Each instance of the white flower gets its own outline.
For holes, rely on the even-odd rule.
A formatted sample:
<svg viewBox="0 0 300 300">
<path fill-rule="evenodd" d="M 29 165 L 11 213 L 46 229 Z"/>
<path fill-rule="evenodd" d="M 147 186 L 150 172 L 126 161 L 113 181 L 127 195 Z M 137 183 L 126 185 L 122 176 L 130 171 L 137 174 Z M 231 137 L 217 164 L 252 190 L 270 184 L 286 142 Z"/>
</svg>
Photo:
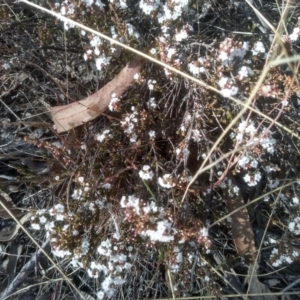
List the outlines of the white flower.
<svg viewBox="0 0 300 300">
<path fill-rule="evenodd" d="M 52 254 L 58 257 L 63 258 L 66 256 L 71 254 L 71 252 L 67 250 L 61 250 L 58 248 L 56 249 L 52 249 Z"/>
<path fill-rule="evenodd" d="M 265 137 L 266 138 L 261 138 L 259 141 L 261 145 L 268 153 L 273 154 L 275 151 L 274 145 L 276 144 L 276 140 L 271 138 Z"/>
<path fill-rule="evenodd" d="M 148 80 L 148 86 L 149 90 L 153 90 L 154 88 L 155 83 L 156 85 L 156 80 L 150 80 L 152 79 Z"/>
<path fill-rule="evenodd" d="M 245 129 L 247 125 L 247 121 L 243 121 L 239 124 L 238 129 L 239 132 L 244 132 Z"/>
<path fill-rule="evenodd" d="M 205 237 L 209 236 L 208 235 L 208 229 L 205 227 L 204 226 L 201 230 L 201 235 Z"/>
<path fill-rule="evenodd" d="M 90 41 L 90 45 L 93 47 L 97 47 L 103 44 L 102 43 L 102 42 L 99 36 L 94 36 Z"/>
<path fill-rule="evenodd" d="M 10 64 L 9 63 L 5 63 L 1 66 L 6 70 L 10 68 Z"/>
<path fill-rule="evenodd" d="M 99 58 L 95 58 L 97 59 L 95 60 L 97 69 L 100 71 L 102 70 L 102 67 L 106 67 L 109 63 L 111 59 L 111 57 L 103 55 L 102 54 Z"/>
<path fill-rule="evenodd" d="M 120 100 L 114 92 L 111 96 L 111 98 L 110 102 L 108 106 L 110 111 L 114 111 L 116 110 L 117 104 Z"/>
<path fill-rule="evenodd" d="M 56 204 L 54 207 L 57 212 L 60 213 L 64 213 L 65 209 L 64 205 L 60 204 Z"/>
<path fill-rule="evenodd" d="M 40 230 L 41 228 L 40 224 L 36 223 L 32 223 L 31 225 L 32 229 L 36 230 Z"/>
<path fill-rule="evenodd" d="M 140 38 L 140 34 L 136 31 L 136 28 L 132 25 L 128 23 L 125 25 L 127 26 L 127 30 L 129 35 L 134 37 L 138 40 Z"/>
<path fill-rule="evenodd" d="M 246 66 L 242 66 L 239 72 L 240 77 L 238 77 L 242 80 L 244 78 L 249 77 L 254 75 L 254 73 L 252 69 Z"/>
<path fill-rule="evenodd" d="M 121 207 L 125 208 L 132 207 L 135 211 L 135 213 L 139 215 L 140 213 L 140 199 L 135 197 L 136 196 L 132 195 L 127 197 L 124 196 L 122 197 L 120 203 Z"/>
<path fill-rule="evenodd" d="M 110 277 L 112 276 L 107 276 L 109 277 L 106 277 L 102 283 L 102 288 L 108 298 L 111 298 L 115 292 L 115 289 L 111 286 L 113 286 L 114 280 Z"/>
<path fill-rule="evenodd" d="M 192 62 L 188 64 L 188 68 L 190 72 L 194 75 L 197 75 L 201 73 L 205 73 L 206 71 L 207 70 L 203 67 L 202 66 L 198 67 L 195 63 Z"/>
<path fill-rule="evenodd" d="M 172 228 L 171 225 L 173 224 L 165 220 L 162 221 L 159 221 L 157 224 L 157 230 L 148 230 L 142 231 L 142 234 L 148 236 L 152 241 L 169 242 L 175 239 L 173 235 L 169 235 Z"/>
<path fill-rule="evenodd" d="M 218 85 L 222 88 L 224 88 L 226 85 L 228 81 L 228 78 L 227 77 L 223 77 L 219 80 Z"/>
<path fill-rule="evenodd" d="M 173 55 L 176 54 L 176 49 L 172 48 L 168 48 L 167 51 L 167 57 L 170 61 L 171 60 Z"/>
<path fill-rule="evenodd" d="M 253 55 L 258 55 L 260 53 L 265 53 L 266 51 L 266 50 L 262 42 L 260 41 L 258 41 L 251 50 Z"/>
<path fill-rule="evenodd" d="M 81 249 L 83 253 L 83 254 L 87 254 L 89 249 L 90 244 L 88 240 L 84 239 L 81 244 Z"/>
<path fill-rule="evenodd" d="M 75 189 L 72 195 L 70 196 L 75 200 L 80 200 L 82 196 L 83 191 L 80 189 Z"/>
<path fill-rule="evenodd" d="M 153 173 L 150 168 L 150 166 L 146 165 L 141 168 L 143 169 L 139 171 L 139 176 L 144 180 L 150 180 L 152 179 L 154 174 Z"/>
<path fill-rule="evenodd" d="M 137 141 L 137 137 L 138 137 L 134 132 L 130 137 L 130 141 L 131 143 L 135 143 Z"/>
<path fill-rule="evenodd" d="M 299 199 L 297 197 L 293 197 L 292 199 L 293 203 L 293 205 L 299 205 Z"/>
<path fill-rule="evenodd" d="M 234 86 L 233 86 L 229 89 L 230 88 L 222 89 L 221 92 L 222 96 L 226 98 L 234 96 L 238 93 L 238 88 Z"/>
<path fill-rule="evenodd" d="M 155 131 L 151 130 L 148 132 L 150 139 L 152 139 L 152 141 L 155 137 Z"/>
<path fill-rule="evenodd" d="M 108 129 L 106 130 L 104 130 L 101 134 L 97 134 L 96 136 L 96 140 L 100 142 L 103 142 L 105 139 L 110 138 L 113 136 L 110 134 L 110 130 Z"/>
<path fill-rule="evenodd" d="M 172 175 L 170 174 L 166 174 L 161 178 L 160 176 L 158 179 L 158 184 L 164 188 L 171 188 L 175 186 L 175 183 L 173 182 Z"/>
<path fill-rule="evenodd" d="M 147 15 L 149 15 L 153 12 L 158 9 L 160 4 L 160 0 L 142 0 L 139 2 L 139 6 L 143 13 Z"/>
<path fill-rule="evenodd" d="M 249 157 L 245 156 L 244 156 L 240 159 L 239 159 L 238 163 L 240 167 L 245 168 L 246 168 L 246 165 L 249 164 L 250 160 Z"/>
<path fill-rule="evenodd" d="M 293 42 L 297 41 L 300 35 L 300 28 L 298 27 L 297 27 L 293 29 L 293 33 L 290 35 L 289 36 L 290 40 Z"/>
<path fill-rule="evenodd" d="M 101 185 L 101 188 L 109 190 L 110 188 L 111 190 L 111 184 L 109 183 L 105 183 Z"/>
<path fill-rule="evenodd" d="M 245 132 L 249 134 L 255 134 L 257 130 L 255 127 L 254 123 L 252 121 L 251 124 L 250 124 L 245 128 Z"/>
<path fill-rule="evenodd" d="M 39 219 L 39 220 L 41 224 L 45 224 L 47 221 L 47 219 L 43 216 L 42 215 Z"/>
<path fill-rule="evenodd" d="M 175 39 L 177 42 L 181 42 L 182 41 L 185 39 L 187 39 L 188 35 L 188 33 L 186 29 L 184 28 L 182 29 L 181 30 L 181 31 L 175 35 Z"/>
<path fill-rule="evenodd" d="M 257 168 L 258 166 L 258 161 L 256 159 L 252 159 L 251 163 L 250 164 L 252 168 Z"/>
<path fill-rule="evenodd" d="M 253 186 L 257 185 L 257 184 L 261 179 L 262 177 L 260 172 L 258 171 L 254 173 L 255 174 L 251 176 L 248 174 L 246 174 L 243 178 L 246 183 L 248 183 L 249 186 Z"/>
<path fill-rule="evenodd" d="M 151 54 L 154 55 L 158 52 L 157 51 L 155 48 L 151 48 L 150 51 Z"/>
<path fill-rule="evenodd" d="M 103 291 L 99 291 L 97 294 L 97 298 L 98 300 L 102 300 L 104 298 L 105 294 Z"/>
<path fill-rule="evenodd" d="M 85 177 L 81 176 L 79 177 L 78 178 L 78 182 L 83 183 L 84 182 L 84 178 Z"/>
</svg>

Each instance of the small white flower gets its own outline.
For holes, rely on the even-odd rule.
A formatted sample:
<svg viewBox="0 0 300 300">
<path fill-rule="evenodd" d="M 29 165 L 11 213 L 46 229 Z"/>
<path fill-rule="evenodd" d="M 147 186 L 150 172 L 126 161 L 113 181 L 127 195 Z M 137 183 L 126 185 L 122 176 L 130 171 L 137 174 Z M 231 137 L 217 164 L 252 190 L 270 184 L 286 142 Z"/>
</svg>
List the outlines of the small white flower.
<svg viewBox="0 0 300 300">
<path fill-rule="evenodd" d="M 228 78 L 227 77 L 223 77 L 219 80 L 218 84 L 222 90 L 224 87 L 225 87 L 228 81 Z"/>
<path fill-rule="evenodd" d="M 127 23 L 126 26 L 127 26 L 127 30 L 129 35 L 136 38 L 138 40 L 140 38 L 140 34 L 137 31 L 135 27 L 131 24 Z"/>
<path fill-rule="evenodd" d="M 176 34 L 175 35 L 175 40 L 178 42 L 180 42 L 188 38 L 188 34 L 187 30 L 183 28 L 181 31 Z"/>
<path fill-rule="evenodd" d="M 246 168 L 246 165 L 249 164 L 250 160 L 249 157 L 245 156 L 244 156 L 238 161 L 238 165 L 243 168 Z"/>
<path fill-rule="evenodd" d="M 82 197 L 83 191 L 80 189 L 75 189 L 72 195 L 70 196 L 75 200 L 80 200 Z"/>
<path fill-rule="evenodd" d="M 234 96 L 238 93 L 238 88 L 234 86 L 233 85 L 230 89 L 228 88 L 222 89 L 221 92 L 222 96 L 226 98 Z"/>
<path fill-rule="evenodd" d="M 110 111 L 115 111 L 117 107 L 117 105 L 120 100 L 117 96 L 116 93 L 114 93 L 111 95 L 111 99 L 110 102 L 108 106 Z M 134 74 L 137 75 L 139 74 Z"/>
<path fill-rule="evenodd" d="M 254 123 L 252 121 L 251 124 L 250 124 L 245 128 L 245 132 L 249 134 L 255 134 L 257 130 L 255 127 Z"/>
<path fill-rule="evenodd" d="M 260 41 L 258 41 L 251 50 L 253 55 L 257 55 L 261 53 L 262 53 L 262 54 L 266 52 L 266 50 L 262 42 Z"/>
<path fill-rule="evenodd" d="M 111 189 L 111 184 L 109 183 L 105 183 L 101 185 L 101 188 L 108 190 Z"/>
<path fill-rule="evenodd" d="M 101 134 L 97 134 L 96 136 L 96 140 L 100 142 L 102 142 L 106 139 L 110 138 L 113 136 L 110 134 L 110 130 L 108 129 L 106 130 L 104 130 Z"/>
<path fill-rule="evenodd" d="M 137 140 L 138 136 L 134 133 L 130 136 L 130 141 L 131 143 L 135 143 Z"/>
<path fill-rule="evenodd" d="M 96 61 L 96 66 L 99 71 L 101 71 L 103 67 L 104 67 L 108 66 L 111 59 L 111 57 L 106 56 L 102 54 L 99 58 L 96 58 L 95 63 Z"/>
<path fill-rule="evenodd" d="M 5 63 L 1 66 L 6 70 L 10 68 L 10 64 L 9 63 Z"/>
<path fill-rule="evenodd" d="M 157 108 L 157 105 L 154 97 L 150 98 L 149 102 L 147 104 L 148 108 L 153 108 L 153 109 Z"/>
<path fill-rule="evenodd" d="M 83 183 L 84 181 L 84 177 L 80 176 L 79 178 L 78 176 L 78 182 Z"/>
<path fill-rule="evenodd" d="M 293 29 L 293 33 L 290 35 L 289 36 L 290 40 L 293 42 L 297 41 L 300 35 L 300 28 L 298 27 L 297 27 Z"/>
<path fill-rule="evenodd" d="M 292 199 L 293 203 L 293 205 L 299 205 L 299 199 L 297 197 L 293 197 Z"/>
<path fill-rule="evenodd" d="M 41 228 L 40 224 L 36 223 L 32 223 L 31 225 L 32 229 L 36 230 L 40 230 Z"/>
<path fill-rule="evenodd" d="M 104 291 L 99 291 L 97 294 L 97 299 L 100 300 L 104 299 L 105 295 Z"/>
<path fill-rule="evenodd" d="M 164 188 L 171 188 L 175 186 L 175 182 L 174 184 L 172 176 L 171 174 L 166 174 L 161 178 L 160 176 L 158 179 L 158 184 Z"/>
<path fill-rule="evenodd" d="M 41 224 L 45 224 L 47 222 L 47 218 L 46 218 L 43 216 L 42 215 L 39 219 L 39 220 Z"/>
<path fill-rule="evenodd" d="M 151 54 L 154 55 L 158 52 L 157 51 L 155 48 L 151 48 L 150 51 Z"/>
<path fill-rule="evenodd" d="M 150 166 L 146 165 L 141 168 L 143 169 L 139 171 L 139 176 L 144 180 L 150 180 L 152 179 L 154 174 L 153 173 L 150 168 Z"/>
<path fill-rule="evenodd" d="M 243 79 L 247 77 L 253 76 L 254 74 L 253 70 L 250 68 L 246 66 L 242 66 L 239 72 L 240 77 L 238 78 L 242 80 Z"/>
<path fill-rule="evenodd" d="M 67 250 L 60 250 L 59 248 L 57 249 L 52 249 L 52 254 L 58 257 L 63 258 L 66 256 L 71 254 L 71 252 Z"/>
<path fill-rule="evenodd" d="M 156 85 L 156 80 L 150 80 L 152 79 L 148 80 L 148 86 L 149 90 L 153 90 L 154 88 L 155 83 Z"/>
<path fill-rule="evenodd" d="M 54 207 L 57 212 L 60 213 L 64 213 L 65 209 L 64 205 L 60 204 L 56 204 Z"/>
<path fill-rule="evenodd" d="M 151 130 L 148 132 L 148 133 L 151 140 L 154 140 L 155 136 L 155 131 Z"/>
</svg>

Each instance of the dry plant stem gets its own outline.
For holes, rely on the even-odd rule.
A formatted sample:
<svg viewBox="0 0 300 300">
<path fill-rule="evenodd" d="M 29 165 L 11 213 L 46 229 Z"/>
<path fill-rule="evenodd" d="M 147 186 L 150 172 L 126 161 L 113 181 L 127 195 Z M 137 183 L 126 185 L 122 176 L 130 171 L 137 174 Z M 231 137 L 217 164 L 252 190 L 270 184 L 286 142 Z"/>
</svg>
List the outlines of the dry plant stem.
<svg viewBox="0 0 300 300">
<path fill-rule="evenodd" d="M 139 73 L 141 68 L 145 61 L 142 57 L 138 57 L 132 61 L 124 68 L 121 71 L 116 77 L 95 93 L 80 101 L 63 106 L 59 106 L 51 108 L 51 114 L 57 130 L 59 133 L 79 126 L 96 118 L 106 110 L 111 100 L 112 94 L 116 94 L 116 97 L 121 97 L 123 93 L 127 90 L 134 79 L 134 75 Z"/>
<path fill-rule="evenodd" d="M 38 250 L 36 254 L 32 256 L 30 260 L 25 264 L 18 274 L 10 284 L 0 295 L 0 299 L 4 300 L 11 296 L 22 284 L 27 278 L 34 268 L 35 267 L 39 257 L 44 253 L 42 252 L 50 253 L 51 248 L 49 246 L 49 240 L 48 240 L 42 245 L 41 249 Z"/>
</svg>

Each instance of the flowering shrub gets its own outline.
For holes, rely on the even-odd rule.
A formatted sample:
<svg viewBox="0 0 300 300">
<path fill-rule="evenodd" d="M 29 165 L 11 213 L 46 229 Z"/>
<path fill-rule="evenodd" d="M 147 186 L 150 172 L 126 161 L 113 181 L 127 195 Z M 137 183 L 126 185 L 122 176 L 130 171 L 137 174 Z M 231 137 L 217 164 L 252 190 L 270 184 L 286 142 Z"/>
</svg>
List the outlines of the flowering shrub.
<svg viewBox="0 0 300 300">
<path fill-rule="evenodd" d="M 105 277 L 97 298 L 112 297 L 116 291 L 114 287 L 125 283 L 124 274 L 131 269 L 140 252 L 150 247 L 159 249 L 176 281 L 175 290 L 179 293 L 187 288 L 186 271 L 193 267 L 193 253 L 200 247 L 207 255 L 212 244 L 206 227 L 201 221 L 204 217 L 204 210 L 194 204 L 213 192 L 203 183 L 209 181 L 205 174 L 200 177 L 201 183 L 188 192 L 189 202 L 179 202 L 195 170 L 195 163 L 199 166 L 207 151 L 209 132 L 215 130 L 217 134 L 232 121 L 239 108 L 226 98 L 237 97 L 243 100 L 249 96 L 262 71 L 263 64 L 274 49 L 267 50 L 269 46 L 262 40 L 246 40 L 226 37 L 217 44 L 197 52 L 196 47 L 190 46 L 183 50 L 185 42 L 194 38 L 194 27 L 188 23 L 187 15 L 192 12 L 188 1 L 137 1 L 138 5 L 133 8 L 125 1 L 111 1 L 108 5 L 98 1 L 62 1 L 55 4 L 54 10 L 92 27 L 105 23 L 102 32 L 133 47 L 140 47 L 144 43 L 142 30 L 133 19 L 128 24 L 123 15 L 133 9 L 140 18 L 144 18 L 152 27 L 159 26 L 160 30 L 156 33 L 154 46 L 150 50 L 150 54 L 168 64 L 191 74 L 220 89 L 220 96 L 185 82 L 167 70 L 152 69 L 135 75 L 135 80 L 124 102 L 113 94 L 108 109 L 116 114 L 109 125 L 99 130 L 97 125 L 86 128 L 84 151 L 74 149 L 74 156 L 80 163 L 74 178 L 75 186 L 69 199 L 60 199 L 61 204 L 57 204 L 47 212 L 41 210 L 32 220 L 32 227 L 39 230 L 43 225 L 52 244 L 52 253 L 58 257 L 70 257 L 72 267 L 85 268 L 91 278 L 97 278 L 103 273 Z M 263 186 L 263 181 L 268 181 L 267 189 L 276 188 L 271 176 L 278 171 L 272 162 L 277 155 L 279 141 L 268 120 L 256 118 L 251 111 L 241 122 L 234 125 L 230 134 L 214 155 L 214 159 L 233 148 L 238 149 L 235 154 L 235 171 L 241 184 L 235 185 L 226 175 L 227 165 L 223 163 L 217 166 L 220 188 L 230 197 L 236 197 L 241 189 L 243 194 Z M 291 75 L 286 75 L 280 67 L 272 67 L 254 99 L 253 105 L 257 105 L 263 113 L 274 118 L 282 117 L 292 95 L 299 90 Z M 88 39 L 83 56 L 86 61 L 93 62 L 102 75 L 116 60 L 125 58 L 121 50 L 98 37 L 82 31 L 79 33 Z M 299 39 L 299 31 L 297 26 L 291 35 L 284 38 L 284 47 L 288 48 Z M 279 251 L 274 249 L 271 257 L 274 266 L 279 266 L 279 260 L 274 260 Z M 289 230 L 297 231 L 297 216 L 294 222 L 289 224 Z M 280 259 L 289 263 L 298 256 L 293 253 L 293 259 Z M 91 165 L 84 157 L 93 157 Z M 72 25 L 65 23 L 65 29 L 70 30 Z M 105 12 L 105 20 L 97 18 Z M 206 276 L 205 283 L 210 282 L 210 277 Z M 189 56 L 186 63 L 186 52 Z"/>
<path fill-rule="evenodd" d="M 299 184 L 296 180 L 300 170 L 299 147 L 296 98 L 299 88 L 293 72 L 284 66 L 273 65 L 257 89 L 249 108 L 238 121 L 232 122 L 256 87 L 267 61 L 285 51 L 288 56 L 299 48 L 300 24 L 294 24 L 288 28 L 291 34 L 282 36 L 282 43 L 277 42 L 273 45 L 259 33 L 247 38 L 225 32 L 217 34 L 206 28 L 202 31 L 205 18 L 215 18 L 230 3 L 220 4 L 215 1 L 149 0 L 58 0 L 49 4 L 53 10 L 76 21 L 98 30 L 114 39 L 139 50 L 144 49 L 151 56 L 202 81 L 220 93 L 196 84 L 152 63 L 146 63 L 126 93 L 119 97 L 113 93 L 106 114 L 75 132 L 75 142 L 69 142 L 69 137 L 63 135 L 60 142 L 31 137 L 26 140 L 51 154 L 54 161 L 50 180 L 54 188 L 53 195 L 54 203 L 46 208 L 39 208 L 31 220 L 31 227 L 34 234 L 43 230 L 50 241 L 53 255 L 60 261 L 67 261 L 68 268 L 86 270 L 90 280 L 97 282 L 96 294 L 99 299 L 117 298 L 122 286 L 129 285 L 130 277 L 135 271 L 144 272 L 141 281 L 153 281 L 143 270 L 148 266 L 157 283 L 155 290 L 163 291 L 158 296 L 169 296 L 165 286 L 171 277 L 175 296 L 206 293 L 218 295 L 224 286 L 206 263 L 215 265 L 215 253 L 222 252 L 226 260 L 236 260 L 233 243 L 227 238 L 233 225 L 226 216 L 226 197 L 234 199 L 241 193 L 246 202 L 265 195 L 250 215 L 252 223 L 268 230 L 271 225 L 280 228 L 282 240 L 271 243 L 274 247 L 268 258 L 274 268 L 299 260 L 298 253 L 292 247 L 300 233 L 299 210 Z M 75 43 L 82 42 L 81 60 L 94 72 L 92 76 L 85 75 L 84 83 L 90 82 L 88 78 L 98 78 L 90 86 L 89 92 L 108 82 L 133 57 L 129 52 L 99 37 L 74 27 L 71 22 L 64 22 L 66 36 L 75 36 Z M 126 299 L 151 298 L 142 282 L 138 289 L 143 291 L 137 297 L 130 288 Z M 206 157 L 210 160 L 210 169 L 193 178 Z M 54 96 L 56 104 L 67 104 L 69 92 Z M 1 69 L 8 72 L 16 60 L 6 61 L 1 58 Z M 230 129 L 208 158 L 212 146 L 229 125 Z M 43 43 L 48 44 L 47 28 L 42 29 Z M 269 220 L 269 224 L 261 225 L 258 215 Z M 53 79 L 63 91 L 63 80 L 57 80 Z M 68 68 L 66 73 L 75 77 L 79 70 L 71 72 Z M 241 265 L 244 258 L 238 258 Z M 233 102 L 233 97 L 241 102 Z"/>
</svg>

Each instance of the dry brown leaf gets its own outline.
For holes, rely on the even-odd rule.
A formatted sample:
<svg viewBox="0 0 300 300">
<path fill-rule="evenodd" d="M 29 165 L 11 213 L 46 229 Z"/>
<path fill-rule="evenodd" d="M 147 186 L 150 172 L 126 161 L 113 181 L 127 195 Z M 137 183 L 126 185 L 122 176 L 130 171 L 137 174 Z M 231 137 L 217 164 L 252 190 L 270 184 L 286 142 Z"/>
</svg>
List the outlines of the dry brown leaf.
<svg viewBox="0 0 300 300">
<path fill-rule="evenodd" d="M 56 126 L 56 130 L 60 133 L 69 130 L 92 120 L 97 117 L 106 110 L 111 100 L 112 93 L 116 93 L 116 97 L 120 97 L 129 87 L 133 80 L 135 74 L 139 73 L 142 66 L 145 60 L 141 57 L 138 57 L 125 66 L 116 77 L 95 93 L 80 101 L 72 103 L 68 105 L 53 107 L 50 109 L 53 120 Z"/>
</svg>

